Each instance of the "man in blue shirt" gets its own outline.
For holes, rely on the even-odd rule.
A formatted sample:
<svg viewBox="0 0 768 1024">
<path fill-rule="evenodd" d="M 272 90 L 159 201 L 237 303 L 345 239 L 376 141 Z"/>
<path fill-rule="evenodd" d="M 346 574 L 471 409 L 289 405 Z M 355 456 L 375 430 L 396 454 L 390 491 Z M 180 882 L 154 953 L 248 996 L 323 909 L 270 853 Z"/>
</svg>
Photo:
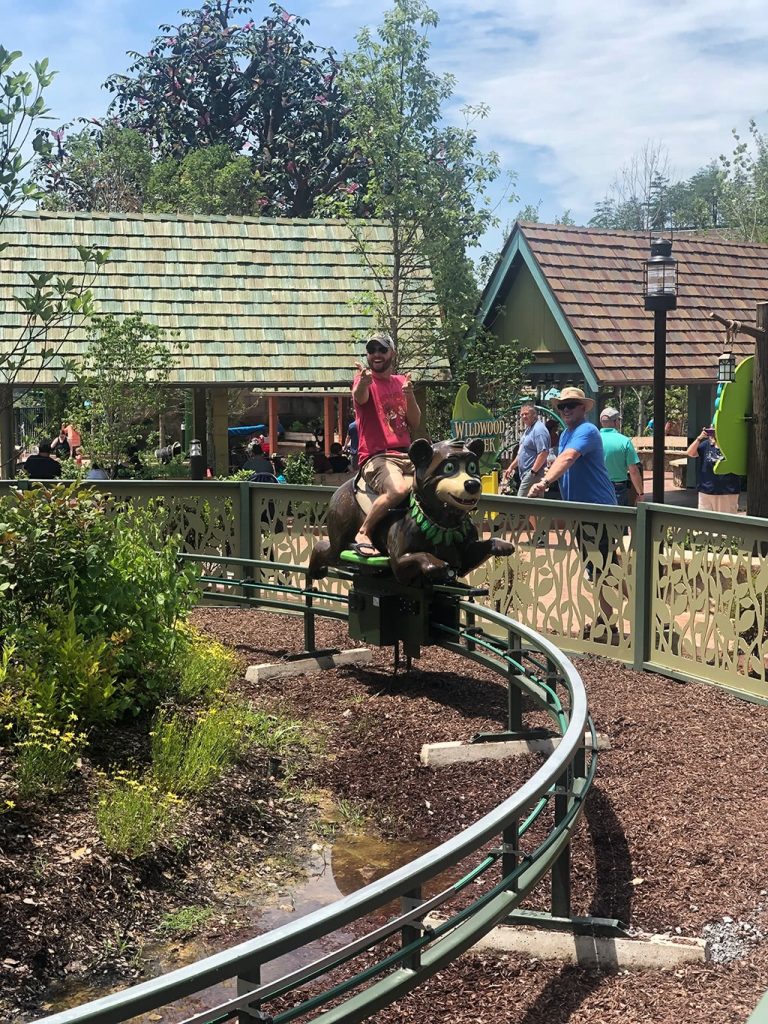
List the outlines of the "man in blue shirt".
<svg viewBox="0 0 768 1024">
<path fill-rule="evenodd" d="M 517 455 L 504 474 L 503 478 L 506 482 L 517 468 L 520 476 L 520 485 L 517 492 L 518 497 L 528 496 L 531 486 L 543 477 L 551 442 L 548 429 L 540 419 L 534 401 L 526 401 L 521 404 L 520 417 L 524 432 L 520 441 Z"/>
<path fill-rule="evenodd" d="M 541 480 L 533 485 L 529 493 L 532 498 L 542 496 L 551 483 L 559 480 L 563 500 L 614 506 L 618 504 L 615 490 L 606 469 L 602 439 L 597 427 L 586 420 L 586 414 L 594 407 L 594 401 L 586 397 L 580 388 L 566 386 L 551 403 L 564 420 L 565 428 L 560 436 L 558 455 Z M 584 519 L 575 529 L 588 580 L 598 583 L 603 629 L 607 630 L 615 611 L 605 597 L 598 578 L 605 576 L 616 558 L 615 551 L 616 537 L 612 539 L 607 524 Z M 619 626 L 615 622 L 610 625 L 611 639 L 620 637 Z"/>
</svg>

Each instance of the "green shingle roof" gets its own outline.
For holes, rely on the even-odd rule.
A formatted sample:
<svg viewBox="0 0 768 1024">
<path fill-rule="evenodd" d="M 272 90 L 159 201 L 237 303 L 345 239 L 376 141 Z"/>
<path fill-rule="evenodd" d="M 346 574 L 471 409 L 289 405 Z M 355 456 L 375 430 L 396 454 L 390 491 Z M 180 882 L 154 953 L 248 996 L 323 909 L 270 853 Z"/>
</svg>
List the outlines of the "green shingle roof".
<svg viewBox="0 0 768 1024">
<path fill-rule="evenodd" d="M 0 226 L 0 240 L 8 245 L 0 254 L 0 349 L 7 351 L 23 330 L 23 311 L 14 297 L 29 291 L 28 274 L 47 270 L 66 277 L 79 276 L 83 268 L 74 246 L 87 245 L 109 250 L 109 261 L 100 272 L 93 290 L 98 312 L 122 315 L 138 313 L 186 343 L 173 379 L 184 384 L 222 384 L 268 387 L 348 387 L 361 347 L 360 339 L 375 325 L 361 310 L 375 283 L 348 226 L 342 221 L 211 218 L 162 215 L 34 212 L 6 218 Z M 368 251 L 383 263 L 390 259 L 390 231 L 382 223 L 367 223 Z M 60 358 L 76 357 L 84 348 L 85 332 L 79 325 L 66 336 L 52 332 L 50 346 L 61 347 Z M 439 357 L 428 366 L 404 365 L 422 382 L 446 379 L 447 361 Z M 53 383 L 59 378 L 58 360 L 38 377 L 32 364 L 19 374 L 18 383 Z M 438 307 L 429 296 L 426 309 L 438 323 Z"/>
</svg>

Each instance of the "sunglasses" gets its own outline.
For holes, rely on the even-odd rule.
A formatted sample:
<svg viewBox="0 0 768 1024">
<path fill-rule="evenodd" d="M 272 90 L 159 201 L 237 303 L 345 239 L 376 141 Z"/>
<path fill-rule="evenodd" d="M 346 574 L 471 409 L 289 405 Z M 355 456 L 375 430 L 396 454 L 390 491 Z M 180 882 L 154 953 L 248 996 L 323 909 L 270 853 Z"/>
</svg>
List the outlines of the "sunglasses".
<svg viewBox="0 0 768 1024">
<path fill-rule="evenodd" d="M 388 348 L 381 345 L 373 344 L 375 345 L 366 345 L 366 352 L 369 354 L 386 354 L 389 350 Z"/>
<path fill-rule="evenodd" d="M 572 410 L 581 406 L 583 403 L 576 401 L 566 401 L 557 405 L 557 409 L 560 411 L 567 410 Z"/>
</svg>

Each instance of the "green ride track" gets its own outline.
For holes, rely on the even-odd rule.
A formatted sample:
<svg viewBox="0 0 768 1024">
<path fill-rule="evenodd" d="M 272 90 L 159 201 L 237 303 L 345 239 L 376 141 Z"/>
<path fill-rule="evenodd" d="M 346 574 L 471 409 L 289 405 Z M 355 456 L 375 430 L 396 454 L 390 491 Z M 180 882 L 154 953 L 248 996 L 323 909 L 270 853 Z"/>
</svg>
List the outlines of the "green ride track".
<svg viewBox="0 0 768 1024">
<path fill-rule="evenodd" d="M 236 979 L 236 995 L 184 1018 L 184 1024 L 315 1021 L 332 1024 L 361 1021 L 403 996 L 466 951 L 495 926 L 524 918 L 518 907 L 544 876 L 551 875 L 550 917 L 557 921 L 570 918 L 570 841 L 595 774 L 597 742 L 583 684 L 572 662 L 545 637 L 466 596 L 467 587 L 436 587 L 457 602 L 456 626 L 431 622 L 431 642 L 495 672 L 506 682 L 508 698 L 507 732 L 475 738 L 480 741 L 542 735 L 523 727 L 523 699 L 550 718 L 559 741 L 540 768 L 515 792 L 486 815 L 428 853 L 334 903 L 268 933 L 151 980 L 40 1019 L 40 1024 L 113 1024 L 165 1007 L 228 979 Z M 286 577 L 306 576 L 306 567 L 276 562 L 184 554 L 182 560 L 202 563 L 199 579 L 204 599 L 221 604 L 246 605 L 304 617 L 304 654 L 315 653 L 315 616 L 347 619 L 347 594 L 284 582 Z M 357 937 L 302 967 L 262 984 L 262 973 L 274 960 L 354 925 Z M 461 864 L 462 876 L 429 895 L 442 875 Z M 335 570 L 330 585 L 343 589 L 355 577 L 349 570 Z M 395 901 L 398 907 L 382 925 L 380 916 Z M 464 860 L 477 857 L 476 865 L 467 870 Z M 379 921 L 365 923 L 371 914 L 379 914 Z M 443 918 L 429 918 L 440 909 Z"/>
</svg>

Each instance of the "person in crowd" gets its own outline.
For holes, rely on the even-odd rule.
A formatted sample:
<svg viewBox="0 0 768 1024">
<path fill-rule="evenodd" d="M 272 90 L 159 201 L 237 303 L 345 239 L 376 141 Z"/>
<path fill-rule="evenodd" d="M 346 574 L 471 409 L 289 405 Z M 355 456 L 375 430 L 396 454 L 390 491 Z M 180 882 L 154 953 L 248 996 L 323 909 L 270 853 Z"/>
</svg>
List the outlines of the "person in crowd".
<svg viewBox="0 0 768 1024">
<path fill-rule="evenodd" d="M 605 465 L 616 494 L 618 504 L 624 506 L 633 506 L 639 501 L 643 500 L 644 489 L 639 457 L 630 438 L 620 432 L 620 412 L 615 408 L 608 406 L 600 414 L 600 432 L 603 445 Z"/>
<path fill-rule="evenodd" d="M 351 460 L 351 468 L 356 472 L 358 468 L 358 429 L 356 420 L 353 419 L 349 424 L 347 430 L 347 434 L 344 446 Z"/>
<path fill-rule="evenodd" d="M 616 494 L 606 469 L 601 435 L 597 427 L 585 418 L 594 405 L 594 400 L 587 398 L 580 388 L 568 386 L 551 403 L 564 420 L 565 428 L 560 436 L 558 456 L 539 481 L 533 484 L 529 492 L 531 497 L 538 497 L 546 492 L 552 482 L 559 481 L 562 500 L 613 506 L 618 504 Z M 602 573 L 615 558 L 607 525 L 595 521 L 583 520 L 577 525 L 576 534 L 587 577 L 591 582 Z M 613 610 L 600 586 L 598 598 L 606 630 Z M 619 639 L 619 627 L 613 624 L 610 628 L 612 636 Z"/>
<path fill-rule="evenodd" d="M 329 460 L 332 472 L 337 473 L 345 473 L 349 471 L 350 467 L 350 460 L 348 456 L 343 453 L 342 445 L 338 442 L 333 442 L 330 447 L 330 453 Z"/>
<path fill-rule="evenodd" d="M 93 461 L 85 474 L 85 480 L 110 480 L 109 473 L 97 461 Z"/>
<path fill-rule="evenodd" d="M 520 440 L 517 454 L 504 473 L 503 480 L 507 482 L 517 468 L 520 478 L 520 483 L 517 493 L 518 498 L 527 496 L 533 484 L 541 479 L 544 475 L 550 444 L 550 437 L 546 426 L 539 418 L 535 403 L 531 401 L 524 401 L 520 409 L 520 417 L 523 433 Z"/>
<path fill-rule="evenodd" d="M 51 442 L 51 451 L 59 461 L 69 458 L 71 454 L 70 446 L 64 426 L 63 424 L 58 434 Z"/>
<path fill-rule="evenodd" d="M 82 443 L 81 435 L 73 423 L 62 423 L 61 430 L 65 434 L 69 447 L 71 456 L 75 458 Z"/>
<path fill-rule="evenodd" d="M 741 488 L 741 477 L 735 474 L 715 474 L 714 467 L 723 456 L 716 443 L 714 427 L 710 426 L 702 428 L 701 432 L 692 442 L 686 452 L 688 458 L 698 458 L 698 507 L 703 510 L 733 514 L 738 513 L 738 498 Z"/>
<path fill-rule="evenodd" d="M 38 447 L 38 453 L 27 456 L 22 468 L 30 479 L 51 480 L 60 478 L 62 473 L 60 462 L 52 457 L 52 445 L 48 442 L 41 442 Z"/>
<path fill-rule="evenodd" d="M 311 461 L 313 468 L 314 474 L 323 474 L 331 472 L 331 463 L 320 446 L 314 441 L 307 441 L 305 444 L 305 456 Z"/>
<path fill-rule="evenodd" d="M 412 433 L 420 424 L 421 412 L 415 399 L 410 374 L 401 375 L 394 372 L 396 363 L 396 346 L 391 336 L 382 332 L 373 334 L 366 343 L 366 364 L 358 363 L 352 387 L 352 394 L 358 431 L 358 457 L 363 479 L 378 495 L 358 532 L 354 549 L 362 556 L 380 554 L 371 540 L 371 533 L 391 508 L 396 507 L 410 493 L 414 471 L 408 452 L 412 439 Z"/>
<path fill-rule="evenodd" d="M 558 420 L 554 418 L 550 418 L 545 421 L 545 425 L 549 433 L 550 443 L 545 472 L 551 467 L 557 457 L 559 444 L 560 430 L 561 426 Z M 556 500 L 560 500 L 560 489 L 558 481 L 553 481 L 544 496 Z"/>
<path fill-rule="evenodd" d="M 249 445 L 249 450 L 248 457 L 243 464 L 241 468 L 252 473 L 260 473 L 273 474 L 273 465 L 263 451 L 261 445 L 257 443 Z"/>
</svg>

